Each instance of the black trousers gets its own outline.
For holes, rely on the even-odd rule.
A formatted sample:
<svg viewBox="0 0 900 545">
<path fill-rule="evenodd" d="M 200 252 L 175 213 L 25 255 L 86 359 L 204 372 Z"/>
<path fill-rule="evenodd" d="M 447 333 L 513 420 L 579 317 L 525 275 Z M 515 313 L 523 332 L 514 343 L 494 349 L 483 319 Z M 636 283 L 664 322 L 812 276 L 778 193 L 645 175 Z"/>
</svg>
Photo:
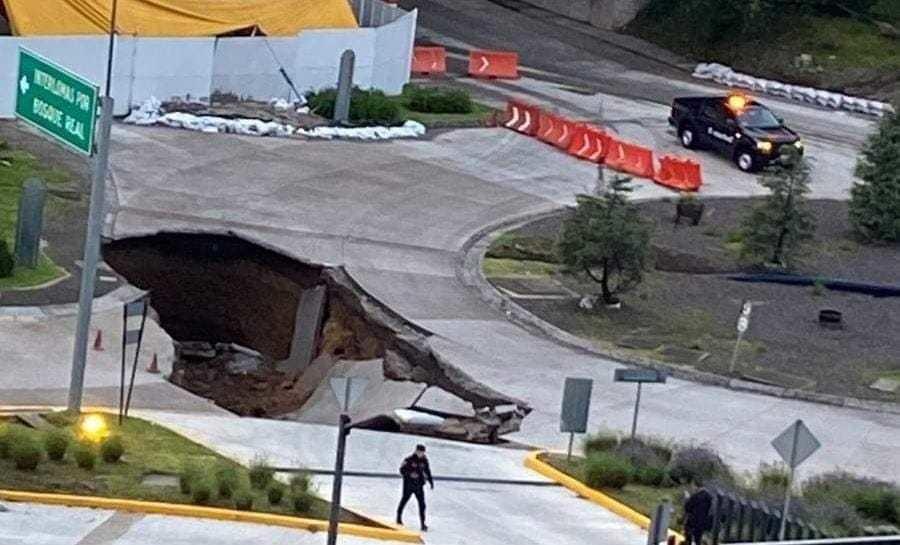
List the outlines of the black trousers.
<svg viewBox="0 0 900 545">
<path fill-rule="evenodd" d="M 421 484 L 413 482 L 408 482 L 404 481 L 403 486 L 402 497 L 397 510 L 397 522 L 401 521 L 403 511 L 411 497 L 415 495 L 418 504 L 420 521 L 422 525 L 425 525 L 426 515 L 426 505 L 425 498 L 424 483 Z"/>
<path fill-rule="evenodd" d="M 683 545 L 702 545 L 702 538 L 705 531 L 703 528 L 685 527 L 685 536 L 686 540 Z"/>
</svg>

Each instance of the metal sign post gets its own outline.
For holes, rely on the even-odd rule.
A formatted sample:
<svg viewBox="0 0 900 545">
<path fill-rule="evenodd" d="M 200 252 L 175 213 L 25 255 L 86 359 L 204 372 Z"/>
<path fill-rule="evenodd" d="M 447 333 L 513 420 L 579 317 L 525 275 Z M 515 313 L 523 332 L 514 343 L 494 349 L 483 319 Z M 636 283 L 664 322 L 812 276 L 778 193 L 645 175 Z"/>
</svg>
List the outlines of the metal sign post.
<svg viewBox="0 0 900 545">
<path fill-rule="evenodd" d="M 664 372 L 650 369 L 637 369 L 623 368 L 614 370 L 614 382 L 632 382 L 638 384 L 631 433 L 632 441 L 636 436 L 639 411 L 643 383 L 665 383 L 668 375 Z"/>
<path fill-rule="evenodd" d="M 568 377 L 565 381 L 564 391 L 560 421 L 560 432 L 570 433 L 567 455 L 567 460 L 571 460 L 575 433 L 586 433 L 593 380 L 590 379 Z"/>
<path fill-rule="evenodd" d="M 332 545 L 337 544 L 337 534 L 340 509 L 343 474 L 346 444 L 346 438 L 350 431 L 351 420 L 347 413 L 351 407 L 361 396 L 368 382 L 368 378 L 360 377 L 337 377 L 331 379 L 330 384 L 340 406 L 341 413 L 339 417 L 338 428 L 338 439 L 334 475 L 327 544 Z"/>
<path fill-rule="evenodd" d="M 144 295 L 141 299 L 124 305 L 123 310 L 123 327 L 120 380 L 119 408 L 118 419 L 120 425 L 128 413 L 132 396 L 137 366 L 142 343 L 149 303 L 149 295 Z M 127 346 L 136 344 L 129 384 L 126 397 L 125 392 L 126 357 Z M 128 319 L 133 316 L 141 316 L 140 327 L 136 329 L 129 329 Z"/>
<path fill-rule="evenodd" d="M 728 372 L 733 375 L 735 369 L 741 341 L 749 326 L 749 319 L 752 312 L 752 302 L 748 301 L 744 301 L 742 305 L 742 309 L 737 322 L 736 327 L 738 333 Z"/>
<path fill-rule="evenodd" d="M 791 500 L 791 496 L 795 474 L 795 469 L 821 447 L 821 443 L 817 439 L 801 420 L 797 420 L 772 441 L 772 445 L 787 464 L 789 469 L 789 479 L 786 491 L 779 532 L 779 540 L 784 541 Z"/>
</svg>

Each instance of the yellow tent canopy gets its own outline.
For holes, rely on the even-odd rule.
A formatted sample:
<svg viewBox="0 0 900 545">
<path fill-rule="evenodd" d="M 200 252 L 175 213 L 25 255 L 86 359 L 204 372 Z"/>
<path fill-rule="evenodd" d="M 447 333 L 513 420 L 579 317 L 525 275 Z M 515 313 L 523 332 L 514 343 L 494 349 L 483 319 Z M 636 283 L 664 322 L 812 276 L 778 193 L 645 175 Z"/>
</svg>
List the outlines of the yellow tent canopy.
<svg viewBox="0 0 900 545">
<path fill-rule="evenodd" d="M 169 37 L 197 37 L 226 35 L 251 31 L 270 36 L 293 36 L 306 29 L 327 28 L 356 28 L 358 25 L 347 0 L 118 0 L 116 31 L 122 35 Z M 13 35 L 24 36 L 37 36 L 94 35 L 108 33 L 112 0 L 0 0 L 7 14 Z"/>
</svg>

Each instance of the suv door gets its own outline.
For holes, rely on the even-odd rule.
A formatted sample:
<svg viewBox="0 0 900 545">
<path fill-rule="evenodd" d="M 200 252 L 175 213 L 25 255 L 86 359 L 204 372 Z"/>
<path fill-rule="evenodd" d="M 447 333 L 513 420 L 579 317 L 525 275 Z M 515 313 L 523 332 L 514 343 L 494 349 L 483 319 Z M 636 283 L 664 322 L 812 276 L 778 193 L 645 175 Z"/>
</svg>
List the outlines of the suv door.
<svg viewBox="0 0 900 545">
<path fill-rule="evenodd" d="M 706 102 L 701 110 L 701 119 L 704 126 L 703 135 L 705 139 L 711 146 L 720 151 L 728 151 L 732 149 L 735 140 L 734 136 L 735 128 L 733 119 L 731 125 L 727 122 L 730 118 L 729 113 L 722 102 L 718 100 L 712 100 Z"/>
</svg>

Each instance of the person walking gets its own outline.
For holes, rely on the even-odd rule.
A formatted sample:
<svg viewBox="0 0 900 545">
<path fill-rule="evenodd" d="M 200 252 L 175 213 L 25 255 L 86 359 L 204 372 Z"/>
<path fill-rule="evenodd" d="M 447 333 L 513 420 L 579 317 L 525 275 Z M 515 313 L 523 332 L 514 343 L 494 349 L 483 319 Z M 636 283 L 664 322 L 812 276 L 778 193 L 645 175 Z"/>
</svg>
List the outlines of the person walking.
<svg viewBox="0 0 900 545">
<path fill-rule="evenodd" d="M 687 499 L 684 506 L 685 518 L 685 545 L 702 545 L 703 534 L 712 527 L 712 522 L 711 511 L 713 499 L 709 491 L 705 488 L 701 486 L 695 486 L 693 492 Z"/>
<path fill-rule="evenodd" d="M 421 527 L 421 531 L 427 531 L 425 493 L 424 488 L 426 481 L 430 484 L 431 490 L 435 489 L 428 459 L 426 455 L 426 447 L 420 444 L 416 446 L 413 454 L 405 458 L 400 468 L 400 472 L 403 482 L 402 496 L 398 507 L 396 523 L 403 526 L 402 517 L 403 511 L 411 496 L 415 495 L 418 504 Z"/>
</svg>

